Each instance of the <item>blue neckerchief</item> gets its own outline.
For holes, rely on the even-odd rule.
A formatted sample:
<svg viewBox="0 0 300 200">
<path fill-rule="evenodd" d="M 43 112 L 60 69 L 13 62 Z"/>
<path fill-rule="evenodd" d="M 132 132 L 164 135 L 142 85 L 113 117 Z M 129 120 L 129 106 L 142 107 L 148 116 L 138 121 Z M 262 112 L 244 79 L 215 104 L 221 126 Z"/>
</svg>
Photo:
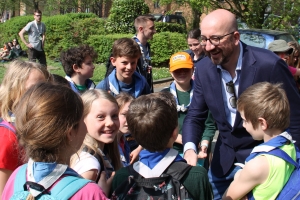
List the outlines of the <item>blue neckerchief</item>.
<svg viewBox="0 0 300 200">
<path fill-rule="evenodd" d="M 135 82 L 135 90 L 134 92 L 135 98 L 139 97 L 142 93 L 145 86 L 146 80 L 144 80 L 142 76 L 137 72 L 135 71 L 132 76 L 132 80 L 133 78 Z M 114 95 L 118 95 L 121 91 L 120 92 L 119 82 L 117 78 L 116 77 L 116 69 L 114 69 L 111 74 L 107 77 L 108 79 L 109 89 Z"/>
<path fill-rule="evenodd" d="M 33 176 L 36 181 L 36 182 L 40 182 L 43 178 L 47 176 L 53 171 L 56 166 L 56 163 L 52 163 L 38 162 L 33 162 Z M 68 167 L 64 174 L 66 174 L 74 176 L 78 176 L 78 173 L 76 172 L 72 169 Z"/>
<path fill-rule="evenodd" d="M 66 74 L 65 79 L 69 81 L 70 85 L 72 90 L 77 93 L 80 94 L 82 93 L 77 87 L 73 80 L 67 75 Z M 86 90 L 94 89 L 95 88 L 95 84 L 94 83 L 91 79 L 87 79 L 85 82 Z"/>
<path fill-rule="evenodd" d="M 130 164 L 130 157 L 129 159 L 130 155 L 129 156 L 130 152 L 130 147 L 129 147 L 124 135 L 121 137 L 123 137 L 124 143 L 124 148 L 125 154 L 123 151 L 119 143 L 118 146 L 120 154 L 121 160 L 121 161 L 123 165 L 123 167 L 129 166 Z"/>
<path fill-rule="evenodd" d="M 140 156 L 140 160 L 139 161 L 146 165 L 151 169 L 153 169 L 157 163 L 159 163 L 165 156 L 169 151 L 171 149 L 169 148 L 161 152 L 151 152 L 147 150 L 142 150 L 139 155 Z M 175 159 L 174 162 L 181 161 L 187 162 L 178 154 Z"/>
<path fill-rule="evenodd" d="M 288 141 L 293 142 L 291 137 L 287 132 L 283 132 L 283 133 L 273 138 L 266 142 L 261 144 L 254 148 L 255 151 L 255 148 L 262 146 L 269 146 L 278 148 L 286 144 Z M 254 153 L 250 152 L 252 153 L 246 158 L 246 162 L 247 162 L 255 157 L 259 152 L 258 153 Z"/>
<path fill-rule="evenodd" d="M 177 106 L 177 111 L 180 112 L 180 111 L 185 112 L 187 111 L 190 105 L 192 100 L 193 94 L 194 81 L 191 78 L 190 83 L 191 87 L 190 96 L 190 100 L 189 104 L 185 106 L 184 104 L 180 105 L 179 104 L 179 103 L 176 90 L 176 86 L 175 81 L 172 82 L 170 86 L 170 91 L 173 95 L 175 98 Z"/>
<path fill-rule="evenodd" d="M 141 52 L 143 60 L 143 70 L 146 71 L 147 71 L 147 67 L 149 66 L 149 63 L 151 59 L 150 54 L 149 56 L 150 52 L 148 46 L 146 46 L 148 53 L 148 55 L 145 55 L 142 44 L 141 43 L 137 37 L 136 35 L 134 36 L 133 37 L 133 38 L 137 43 L 140 47 Z"/>
</svg>

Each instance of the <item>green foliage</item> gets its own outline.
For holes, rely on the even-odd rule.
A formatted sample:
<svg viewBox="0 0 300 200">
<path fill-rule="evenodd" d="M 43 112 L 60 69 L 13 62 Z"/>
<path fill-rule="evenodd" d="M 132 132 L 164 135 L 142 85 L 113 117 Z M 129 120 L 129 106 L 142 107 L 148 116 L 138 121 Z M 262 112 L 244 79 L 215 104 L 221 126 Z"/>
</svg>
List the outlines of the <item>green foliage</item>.
<svg viewBox="0 0 300 200">
<path fill-rule="evenodd" d="M 110 10 L 110 14 L 107 21 L 106 27 L 109 33 L 135 33 L 134 24 L 134 20 L 137 16 L 149 13 L 149 7 L 145 4 L 144 0 L 114 0 L 112 4 L 112 6 Z"/>
<path fill-rule="evenodd" d="M 184 25 L 175 23 L 167 23 L 159 22 L 155 22 L 155 26 L 157 33 L 163 32 L 167 32 L 167 31 L 171 32 L 175 32 L 187 34 L 187 31 Z"/>
<path fill-rule="evenodd" d="M 68 17 L 69 17 L 73 20 L 84 19 L 90 18 L 94 18 L 98 16 L 97 15 L 93 13 L 68 13 L 64 15 Z"/>
</svg>

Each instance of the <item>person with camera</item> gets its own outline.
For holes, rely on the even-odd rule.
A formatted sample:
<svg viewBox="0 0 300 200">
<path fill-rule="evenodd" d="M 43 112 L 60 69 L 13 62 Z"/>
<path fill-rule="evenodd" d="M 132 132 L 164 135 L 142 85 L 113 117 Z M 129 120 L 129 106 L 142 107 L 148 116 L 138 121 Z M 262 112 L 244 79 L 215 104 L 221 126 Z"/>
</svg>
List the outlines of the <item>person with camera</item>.
<svg viewBox="0 0 300 200">
<path fill-rule="evenodd" d="M 45 67 L 47 66 L 45 53 L 44 50 L 46 28 L 45 24 L 41 22 L 42 16 L 42 12 L 39 10 L 35 10 L 34 15 L 34 21 L 28 23 L 19 33 L 19 35 L 22 41 L 28 48 L 28 56 L 30 61 L 36 62 L 36 60 L 38 60 L 40 64 L 44 65 Z M 28 32 L 28 42 L 25 40 L 24 35 L 25 32 Z"/>
</svg>

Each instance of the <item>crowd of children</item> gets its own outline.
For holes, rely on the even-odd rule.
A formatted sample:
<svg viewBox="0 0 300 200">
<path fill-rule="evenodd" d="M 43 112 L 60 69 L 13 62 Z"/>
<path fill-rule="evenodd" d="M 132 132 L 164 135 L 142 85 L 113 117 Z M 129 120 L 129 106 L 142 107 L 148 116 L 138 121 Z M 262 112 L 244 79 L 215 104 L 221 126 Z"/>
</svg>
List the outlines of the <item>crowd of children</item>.
<svg viewBox="0 0 300 200">
<path fill-rule="evenodd" d="M 6 43 L 5 42 L 3 48 L 0 49 L 0 58 L 1 62 L 7 62 L 12 60 L 20 56 L 25 56 L 26 54 L 26 52 L 22 50 L 22 49 L 17 39 L 16 38 Z"/>
<path fill-rule="evenodd" d="M 98 56 L 93 47 L 86 45 L 71 48 L 61 53 L 61 63 L 66 74 L 65 78 L 51 74 L 40 64 L 28 61 L 13 61 L 8 67 L 0 88 L 0 109 L 1 113 L 0 130 L 0 139 L 2 143 L 0 150 L 0 194 L 3 199 L 37 199 L 43 195 L 50 195 L 60 199 L 122 199 L 127 196 L 132 199 L 159 198 L 169 199 L 171 194 L 173 199 L 181 198 L 211 200 L 213 196 L 207 173 L 212 140 L 217 128 L 211 112 L 207 112 L 204 133 L 198 147 L 198 166 L 189 166 L 183 158 L 182 127 L 193 97 L 194 85 L 194 63 L 205 57 L 199 42 L 200 29 L 190 31 L 187 40 L 190 48 L 189 52 L 177 52 L 170 57 L 169 70 L 174 80 L 169 87 L 160 92 L 152 93 L 145 77 L 136 72 L 137 64 L 142 54 L 140 47 L 134 39 L 122 38 L 115 41 L 113 45 L 110 60 L 114 67 L 113 71 L 96 86 L 92 80 L 95 67 L 93 63 Z M 240 95 L 236 106 L 243 120 L 243 125 L 255 140 L 265 141 L 258 149 L 268 144 L 283 151 L 295 161 L 298 154 L 291 137 L 286 130 L 289 125 L 289 103 L 281 85 L 262 82 L 251 86 Z M 236 174 L 234 179 L 222 199 L 240 199 L 251 195 L 256 199 L 275 199 L 288 181 L 295 167 L 274 155 L 263 153 L 256 157 L 251 154 L 245 165 Z M 299 47 L 285 47 L 282 54 L 288 51 L 293 55 L 293 66 L 298 63 Z M 178 175 L 178 188 L 172 179 Z M 269 49 L 280 49 L 274 42 Z M 145 183 L 152 183 L 151 187 Z"/>
</svg>

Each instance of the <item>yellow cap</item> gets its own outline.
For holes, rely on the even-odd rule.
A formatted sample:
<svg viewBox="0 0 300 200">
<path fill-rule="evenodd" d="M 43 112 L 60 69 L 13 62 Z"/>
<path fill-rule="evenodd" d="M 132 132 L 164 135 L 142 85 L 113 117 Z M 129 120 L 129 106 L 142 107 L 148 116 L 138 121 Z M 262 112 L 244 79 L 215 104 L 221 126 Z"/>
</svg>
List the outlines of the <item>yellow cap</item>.
<svg viewBox="0 0 300 200">
<path fill-rule="evenodd" d="M 174 54 L 173 54 L 170 59 L 170 64 L 169 62 L 170 67 L 169 71 L 172 72 L 178 69 L 185 68 L 193 69 L 193 62 L 191 57 L 188 53 L 184 52 L 179 52 Z"/>
</svg>

